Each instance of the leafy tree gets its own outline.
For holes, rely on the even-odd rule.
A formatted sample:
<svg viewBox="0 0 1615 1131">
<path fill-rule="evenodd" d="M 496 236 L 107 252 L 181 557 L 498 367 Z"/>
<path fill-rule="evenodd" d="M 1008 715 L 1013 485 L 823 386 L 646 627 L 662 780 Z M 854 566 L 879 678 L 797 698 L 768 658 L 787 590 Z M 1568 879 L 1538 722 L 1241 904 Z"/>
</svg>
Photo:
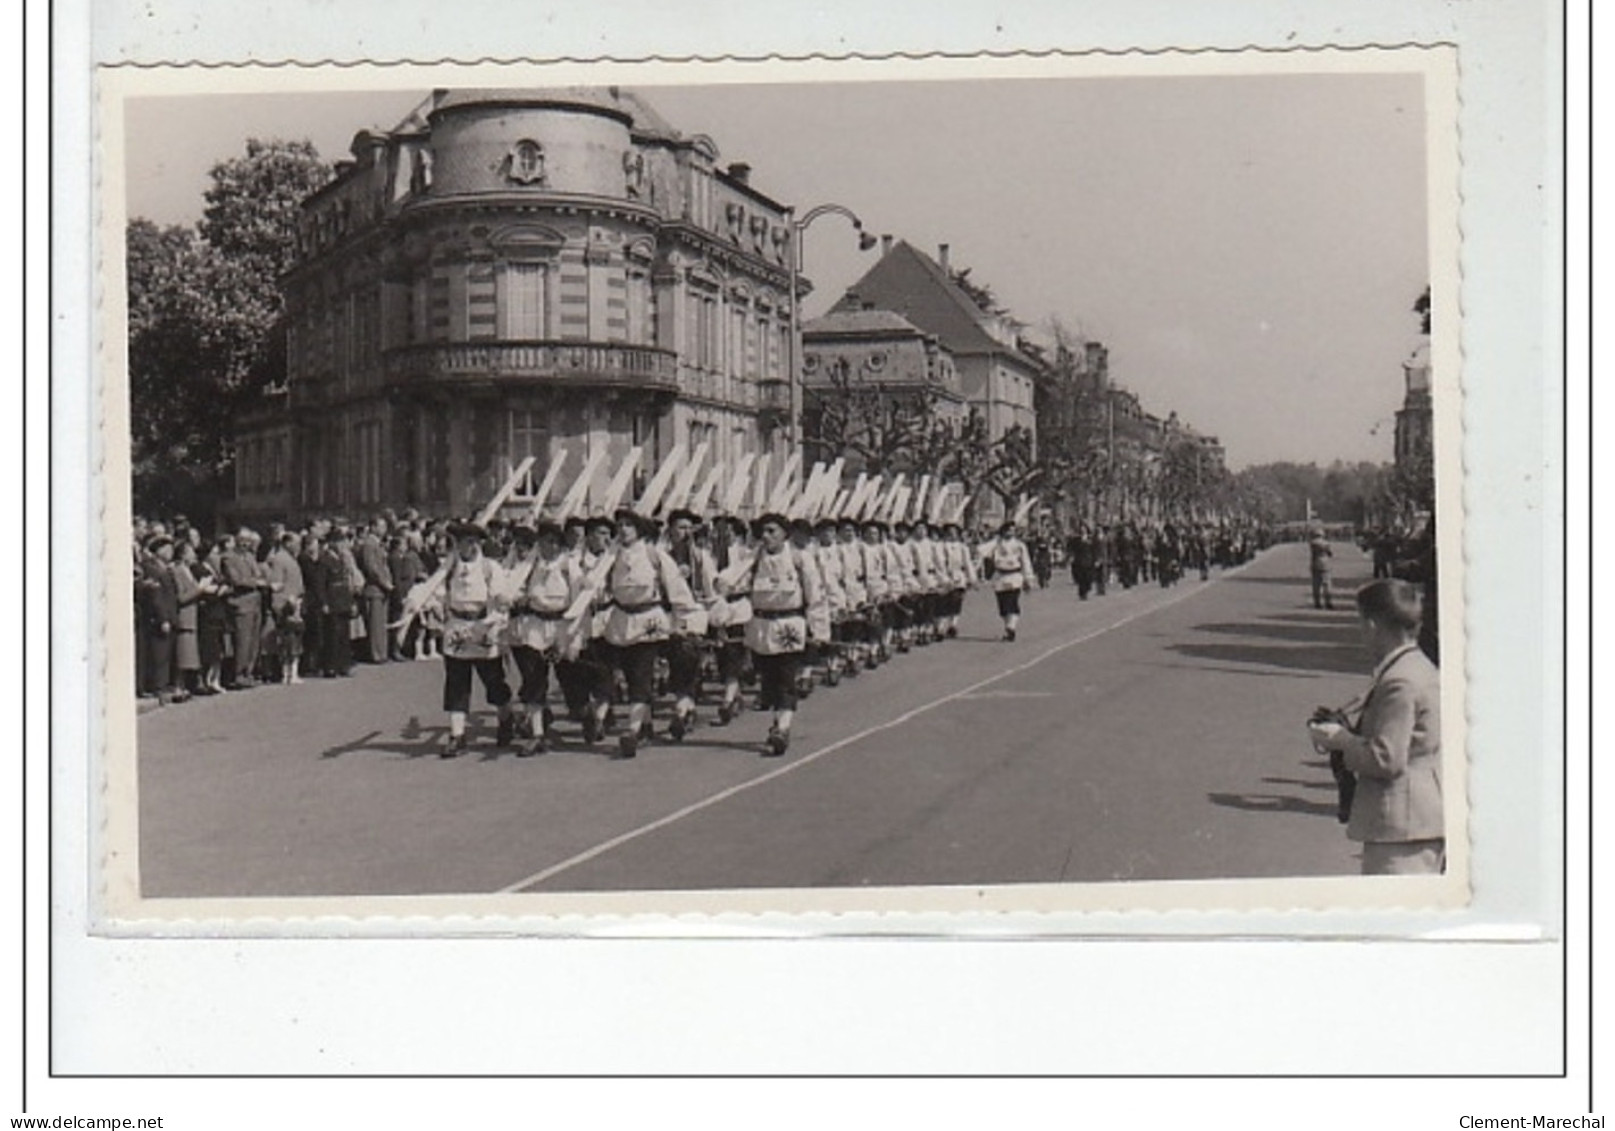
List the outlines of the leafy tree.
<svg viewBox="0 0 1615 1131">
<path fill-rule="evenodd" d="M 1375 500 L 1392 469 L 1387 465 L 1364 462 L 1352 464 L 1338 460 L 1325 469 L 1312 463 L 1280 462 L 1247 467 L 1234 476 L 1235 492 L 1246 498 L 1261 500 L 1266 519 L 1273 522 L 1296 521 L 1305 517 L 1307 502 L 1311 501 L 1314 517 L 1325 522 L 1360 522 Z"/>
<path fill-rule="evenodd" d="M 330 178 L 330 172 L 309 142 L 248 140 L 245 154 L 214 165 L 203 217 L 195 229 L 163 228 L 139 218 L 127 228 L 129 311 L 129 361 L 136 506 L 162 508 L 217 492 L 232 462 L 231 438 L 238 417 L 262 401 L 263 392 L 284 382 L 284 352 L 280 277 L 295 259 L 295 232 L 301 201 Z"/>
<path fill-rule="evenodd" d="M 970 277 L 971 270 L 969 267 L 949 272 L 950 280 L 983 312 L 990 315 L 1003 313 L 990 284 L 973 282 Z"/>
</svg>

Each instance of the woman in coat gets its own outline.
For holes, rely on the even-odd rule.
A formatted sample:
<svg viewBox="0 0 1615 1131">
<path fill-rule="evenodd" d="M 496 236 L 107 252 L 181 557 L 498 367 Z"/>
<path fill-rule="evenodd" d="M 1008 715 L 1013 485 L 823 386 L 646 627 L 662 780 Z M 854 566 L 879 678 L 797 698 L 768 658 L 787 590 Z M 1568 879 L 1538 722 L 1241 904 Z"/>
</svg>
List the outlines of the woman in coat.
<svg viewBox="0 0 1615 1131">
<path fill-rule="evenodd" d="M 197 561 L 195 547 L 188 541 L 179 542 L 179 548 L 172 570 L 176 586 L 178 613 L 174 650 L 174 663 L 181 692 L 186 695 L 194 694 L 199 688 L 199 676 L 202 665 L 199 644 L 199 604 L 202 598 L 201 586 L 194 572 Z"/>
</svg>

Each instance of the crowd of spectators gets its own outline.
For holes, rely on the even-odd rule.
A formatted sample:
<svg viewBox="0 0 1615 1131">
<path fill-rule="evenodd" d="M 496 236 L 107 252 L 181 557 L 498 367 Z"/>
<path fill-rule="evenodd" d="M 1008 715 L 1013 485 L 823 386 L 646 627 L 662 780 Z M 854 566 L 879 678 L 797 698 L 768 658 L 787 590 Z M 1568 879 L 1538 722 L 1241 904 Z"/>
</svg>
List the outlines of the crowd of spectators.
<svg viewBox="0 0 1615 1131">
<path fill-rule="evenodd" d="M 273 522 L 261 532 L 246 526 L 208 538 L 181 515 L 169 521 L 135 520 L 133 574 L 136 617 L 136 690 L 139 697 L 165 704 L 273 683 L 298 684 L 307 676 L 339 678 L 351 675 L 355 661 L 377 664 L 436 657 L 441 629 L 429 616 L 418 619 L 401 639 L 387 627 L 400 615 L 404 596 L 415 583 L 429 577 L 452 546 L 445 522 L 386 512 L 368 521 L 316 519 L 295 530 Z"/>
</svg>

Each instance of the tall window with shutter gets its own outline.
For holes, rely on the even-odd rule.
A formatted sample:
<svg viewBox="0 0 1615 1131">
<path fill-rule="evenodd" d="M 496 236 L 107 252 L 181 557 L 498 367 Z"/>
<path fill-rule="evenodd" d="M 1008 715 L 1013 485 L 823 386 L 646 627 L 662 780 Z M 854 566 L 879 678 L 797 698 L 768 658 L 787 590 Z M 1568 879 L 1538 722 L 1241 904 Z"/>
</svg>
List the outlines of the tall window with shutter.
<svg viewBox="0 0 1615 1131">
<path fill-rule="evenodd" d="M 507 263 L 502 274 L 502 291 L 499 304 L 501 318 L 500 337 L 509 340 L 539 340 L 545 338 L 545 295 L 546 265 L 538 262 L 511 261 Z"/>
</svg>

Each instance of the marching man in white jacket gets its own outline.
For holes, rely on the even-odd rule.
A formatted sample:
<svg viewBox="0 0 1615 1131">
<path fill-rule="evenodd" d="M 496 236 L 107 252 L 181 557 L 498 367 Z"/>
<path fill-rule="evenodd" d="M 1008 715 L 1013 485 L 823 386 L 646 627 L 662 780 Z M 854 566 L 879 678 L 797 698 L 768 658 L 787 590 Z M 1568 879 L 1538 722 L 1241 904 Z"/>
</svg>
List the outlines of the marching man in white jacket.
<svg viewBox="0 0 1615 1131">
<path fill-rule="evenodd" d="M 1027 573 L 1030 564 L 1027 548 L 1018 536 L 1017 522 L 1013 518 L 1000 526 L 997 537 L 985 544 L 982 550 L 983 572 L 991 577 L 999 612 L 1005 627 L 1004 639 L 1011 642 L 1015 641 L 1020 614 L 1020 595 L 1026 584 Z"/>
<path fill-rule="evenodd" d="M 471 697 L 473 671 L 481 679 L 489 704 L 498 710 L 497 744 L 504 747 L 513 741 L 515 717 L 510 707 L 512 694 L 505 675 L 501 649 L 508 605 L 505 579 L 500 565 L 482 554 L 483 529 L 466 522 L 449 528 L 457 546 L 442 587 L 444 678 L 443 709 L 448 713 L 449 737 L 441 757 L 454 758 L 467 748 L 465 732 Z"/>
<path fill-rule="evenodd" d="M 601 599 L 610 605 L 604 635 L 627 686 L 629 717 L 627 729 L 620 737 L 617 758 L 634 758 L 643 731 L 649 721 L 654 690 L 656 664 L 665 643 L 671 638 L 675 619 L 702 611 L 673 558 L 650 540 L 651 520 L 635 512 L 621 511 L 618 515 L 618 547 L 606 574 Z M 603 726 L 608 704 L 596 705 L 596 726 Z"/>
<path fill-rule="evenodd" d="M 518 698 L 529 720 L 528 740 L 518 749 L 519 756 L 528 757 L 547 751 L 548 714 L 546 707 L 551 666 L 562 660 L 575 660 L 583 637 L 564 617 L 580 587 L 581 577 L 575 557 L 563 551 L 563 529 L 553 522 L 543 521 L 534 528 L 519 525 L 514 532 L 515 555 L 505 570 L 511 609 L 507 637 L 521 680 Z"/>
<path fill-rule="evenodd" d="M 749 596 L 753 615 L 746 627 L 746 640 L 759 678 L 761 708 L 776 712 L 764 749 L 765 756 L 780 756 L 786 752 L 798 699 L 798 679 L 803 653 L 810 638 L 820 641 L 828 639 L 828 614 L 821 581 L 811 559 L 787 543 L 788 520 L 783 514 L 770 512 L 759 520 L 761 547 L 735 574 L 719 577 L 720 590 Z"/>
</svg>

